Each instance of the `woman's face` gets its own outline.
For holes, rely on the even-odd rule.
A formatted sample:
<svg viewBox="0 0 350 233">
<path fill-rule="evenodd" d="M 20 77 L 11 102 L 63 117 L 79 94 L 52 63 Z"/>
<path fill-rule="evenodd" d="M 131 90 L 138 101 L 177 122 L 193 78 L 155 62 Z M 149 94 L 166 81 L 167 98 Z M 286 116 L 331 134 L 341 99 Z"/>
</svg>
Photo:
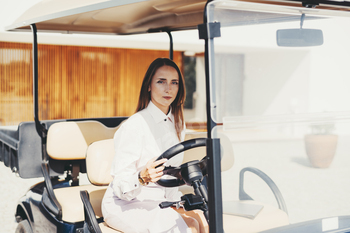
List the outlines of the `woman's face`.
<svg viewBox="0 0 350 233">
<path fill-rule="evenodd" d="M 179 88 L 179 77 L 176 69 L 170 66 L 166 66 L 159 67 L 154 75 L 151 82 L 149 89 L 147 90 L 151 92 L 151 99 L 153 103 L 161 110 L 166 114 L 168 113 L 170 104 L 174 101 L 177 95 Z"/>
</svg>

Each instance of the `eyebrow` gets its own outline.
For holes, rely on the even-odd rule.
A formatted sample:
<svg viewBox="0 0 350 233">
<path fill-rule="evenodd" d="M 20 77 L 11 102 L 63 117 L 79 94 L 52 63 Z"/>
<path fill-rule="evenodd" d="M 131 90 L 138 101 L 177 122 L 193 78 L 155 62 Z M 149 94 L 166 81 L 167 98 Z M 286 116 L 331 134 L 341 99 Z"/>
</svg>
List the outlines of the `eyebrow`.
<svg viewBox="0 0 350 233">
<path fill-rule="evenodd" d="M 163 80 L 161 81 L 166 80 L 168 79 L 165 78 L 158 78 L 158 80 Z M 177 79 L 173 79 L 170 81 L 179 81 L 178 77 Z"/>
</svg>

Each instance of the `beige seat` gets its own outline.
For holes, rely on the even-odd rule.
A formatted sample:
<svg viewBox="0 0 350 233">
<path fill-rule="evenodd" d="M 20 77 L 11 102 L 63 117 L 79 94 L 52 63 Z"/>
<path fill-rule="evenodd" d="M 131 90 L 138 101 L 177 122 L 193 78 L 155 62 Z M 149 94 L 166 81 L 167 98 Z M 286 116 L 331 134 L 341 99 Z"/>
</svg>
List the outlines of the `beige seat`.
<svg viewBox="0 0 350 233">
<path fill-rule="evenodd" d="M 98 141 L 113 138 L 114 134 L 118 127 L 110 128 L 105 126 L 101 123 L 96 121 L 78 121 L 76 122 L 61 122 L 53 124 L 49 129 L 47 137 L 47 152 L 50 157 L 57 160 L 84 160 L 86 156 L 86 152 L 89 145 L 95 141 Z M 101 208 L 101 200 L 106 190 L 106 186 L 86 185 L 81 186 L 76 186 L 54 189 L 53 191 L 62 209 L 62 219 L 63 221 L 72 223 L 84 221 L 84 211 L 80 196 L 80 190 L 86 190 L 89 192 L 93 208 L 97 217 L 102 217 Z M 114 149 L 112 148 L 112 155 Z"/>
<path fill-rule="evenodd" d="M 257 215 L 254 219 L 244 217 L 236 216 L 224 213 L 223 217 L 224 229 L 226 233 L 232 232 L 249 233 L 258 232 L 287 225 L 289 224 L 288 215 L 283 211 L 273 206 L 258 202 L 254 201 L 240 201 L 240 203 L 244 203 L 254 205 L 262 205 L 263 209 Z M 223 205 L 226 204 L 224 200 Z"/>
<path fill-rule="evenodd" d="M 53 189 L 57 199 L 61 205 L 62 209 L 62 220 L 66 222 L 73 223 L 80 222 L 84 221 L 84 211 L 80 196 L 80 190 L 85 190 L 89 191 L 91 203 L 97 218 L 102 217 L 101 206 L 101 201 L 107 188 L 103 186 L 86 185 L 77 186 Z"/>
<path fill-rule="evenodd" d="M 109 185 L 113 178 L 110 174 L 111 166 L 113 160 L 114 154 L 114 144 L 113 139 L 106 139 L 108 140 L 103 140 L 92 143 L 88 148 L 86 154 L 86 166 L 87 170 L 88 178 L 91 183 L 100 187 L 105 187 Z M 112 232 L 110 233 L 121 232 L 111 228 L 104 222 L 103 222 L 98 225 L 103 233 L 107 233 Z M 99 200 L 93 199 L 89 191 L 90 199 L 90 204 L 95 203 L 99 201 L 99 206 L 101 206 L 102 198 Z M 97 208 L 92 205 L 94 212 Z M 96 217 L 99 214 L 95 212 Z"/>
<path fill-rule="evenodd" d="M 72 121 L 70 122 L 59 122 L 54 124 L 49 128 L 47 138 L 47 152 L 51 158 L 59 160 L 64 160 L 85 159 L 86 151 L 90 144 L 96 141 L 113 138 L 114 134 L 119 127 L 110 128 L 97 121 Z"/>
<path fill-rule="evenodd" d="M 253 219 L 227 214 L 224 213 L 223 219 L 225 232 L 257 232 L 285 225 L 289 224 L 288 215 L 283 211 L 275 207 L 252 201 L 244 201 L 239 203 L 245 203 L 254 205 L 262 205 L 264 206 L 260 213 Z M 108 185 L 112 179 L 109 172 L 114 153 L 113 140 L 103 140 L 92 143 L 87 150 L 86 162 L 87 166 L 87 172 L 90 182 L 97 185 Z M 233 165 L 234 161 L 232 145 L 229 139 L 223 135 L 219 135 L 221 144 L 222 157 L 221 166 L 223 171 L 230 169 Z M 185 152 L 183 162 L 202 159 L 206 154 L 206 147 L 198 147 Z M 197 133 L 186 134 L 186 140 L 202 137 L 206 137 L 206 133 Z M 110 232 L 119 232 L 110 228 L 104 223 L 100 223 L 99 225 L 103 233 Z M 184 193 L 194 192 L 192 188 L 188 186 L 181 186 L 180 190 Z M 225 206 L 226 202 L 223 203 Z"/>
</svg>

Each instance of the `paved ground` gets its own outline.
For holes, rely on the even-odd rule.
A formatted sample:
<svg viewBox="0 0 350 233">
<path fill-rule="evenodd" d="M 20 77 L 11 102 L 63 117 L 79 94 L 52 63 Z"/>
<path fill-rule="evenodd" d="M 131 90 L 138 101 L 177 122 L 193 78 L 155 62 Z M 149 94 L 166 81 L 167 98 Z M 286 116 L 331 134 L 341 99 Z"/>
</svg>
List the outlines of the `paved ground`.
<svg viewBox="0 0 350 233">
<path fill-rule="evenodd" d="M 15 231 L 17 224 L 15 221 L 14 215 L 15 213 L 17 202 L 27 191 L 32 185 L 42 180 L 43 179 L 23 179 L 12 173 L 10 169 L 6 167 L 0 162 L 0 185 L 1 189 L 0 196 L 0 233 L 16 232 Z"/>
<path fill-rule="evenodd" d="M 300 139 L 273 141 L 258 141 L 254 142 L 242 141 L 237 141 L 233 142 L 235 158 L 235 165 L 231 170 L 223 173 L 223 182 L 225 185 L 223 191 L 223 195 L 225 199 L 233 199 L 237 198 L 238 188 L 238 174 L 241 168 L 249 166 L 258 168 L 266 173 L 272 178 L 279 188 L 284 197 L 288 210 L 290 223 L 295 223 L 315 219 L 343 215 L 350 215 L 350 137 L 340 136 L 338 141 L 337 150 L 333 161 L 330 167 L 325 169 L 316 168 L 312 167 L 306 155 L 304 141 Z M 273 196 L 265 185 L 253 176 L 247 176 L 248 179 L 246 183 L 247 189 L 254 199 L 261 200 L 267 203 L 275 204 Z"/>
<path fill-rule="evenodd" d="M 258 167 L 269 175 L 275 182 L 284 196 L 287 206 L 291 223 L 299 222 L 318 218 L 342 215 L 350 215 L 350 152 L 350 137 L 340 137 L 335 158 L 330 168 L 324 169 L 318 169 L 311 167 L 306 156 L 303 141 L 301 140 L 282 140 L 274 144 L 268 141 L 253 142 L 235 141 L 233 143 L 235 158 L 235 163 L 233 168 L 223 173 L 223 197 L 228 200 L 237 198 L 238 176 L 240 169 L 247 166 Z M 14 232 L 16 227 L 14 216 L 17 202 L 21 198 L 31 186 L 43 179 L 22 179 L 11 172 L 10 169 L 0 164 L 0 233 L 7 233 Z M 273 196 L 266 187 L 266 186 L 252 176 L 247 176 L 247 191 L 254 197 L 268 203 L 275 204 Z"/>
</svg>

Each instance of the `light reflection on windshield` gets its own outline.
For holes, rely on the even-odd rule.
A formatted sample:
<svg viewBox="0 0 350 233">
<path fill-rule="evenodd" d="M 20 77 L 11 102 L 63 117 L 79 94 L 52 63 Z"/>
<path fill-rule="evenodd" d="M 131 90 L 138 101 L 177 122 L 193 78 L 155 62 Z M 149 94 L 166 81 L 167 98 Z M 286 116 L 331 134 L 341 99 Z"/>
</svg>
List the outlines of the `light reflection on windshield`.
<svg viewBox="0 0 350 233">
<path fill-rule="evenodd" d="M 245 167 L 256 167 L 268 174 L 280 189 L 286 203 L 290 224 L 309 220 L 350 214 L 350 203 L 348 199 L 350 192 L 350 103 L 350 70 L 348 66 L 350 59 L 350 28 L 349 30 L 350 18 L 306 18 L 303 28 L 322 29 L 324 37 L 323 46 L 295 48 L 277 47 L 276 34 L 277 29 L 300 28 L 299 14 L 291 21 L 259 24 L 259 19 L 250 19 L 251 12 L 240 12 L 239 16 L 254 21 L 254 25 L 221 27 L 221 38 L 214 38 L 215 48 L 215 77 L 212 81 L 212 113 L 214 122 L 224 123 L 213 131 L 214 138 L 223 134 L 231 141 L 235 162 L 231 169 L 222 173 L 223 191 L 223 200 L 238 200 L 239 171 Z M 253 176 L 247 176 L 247 190 L 254 199 L 276 206 L 274 197 L 264 182 Z M 223 20 L 227 26 L 230 19 L 221 19 L 222 15 L 219 9 L 213 14 L 215 21 Z"/>
</svg>

